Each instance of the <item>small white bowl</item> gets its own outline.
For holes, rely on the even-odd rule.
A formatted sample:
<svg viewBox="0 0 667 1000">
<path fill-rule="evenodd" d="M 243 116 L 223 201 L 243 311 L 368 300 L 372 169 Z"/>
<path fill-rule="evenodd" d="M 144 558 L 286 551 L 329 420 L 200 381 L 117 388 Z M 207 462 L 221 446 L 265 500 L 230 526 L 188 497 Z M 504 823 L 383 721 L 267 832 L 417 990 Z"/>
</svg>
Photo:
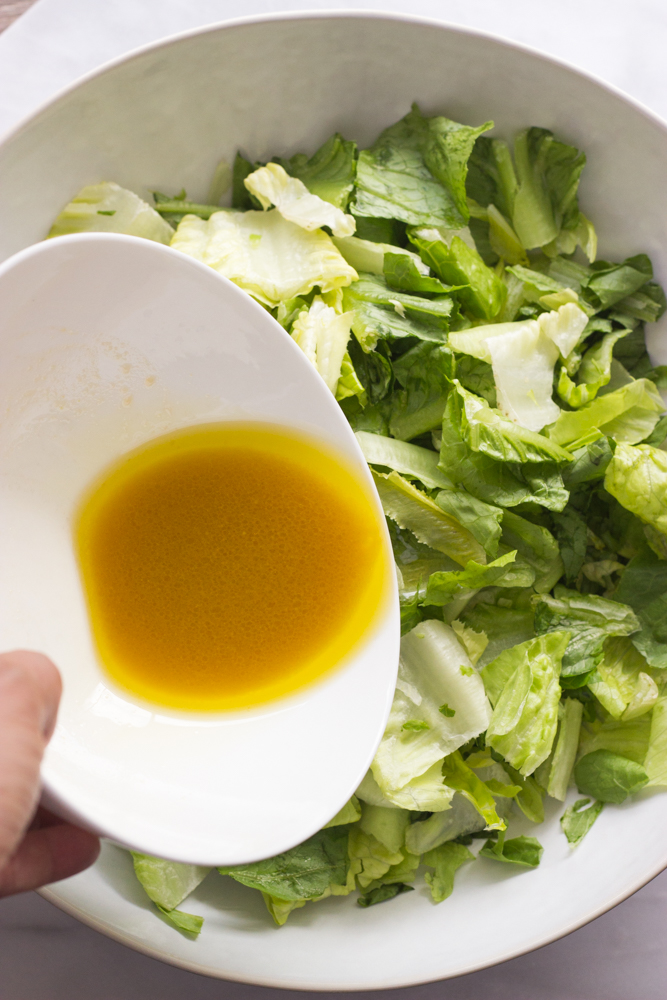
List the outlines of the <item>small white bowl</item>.
<svg viewBox="0 0 667 1000">
<path fill-rule="evenodd" d="M 63 673 L 64 691 L 57 728 L 44 760 L 43 777 L 50 807 L 90 829 L 141 852 L 201 865 L 238 864 L 283 852 L 317 831 L 342 807 L 364 776 L 381 737 L 392 700 L 398 660 L 399 618 L 390 542 L 385 529 L 386 596 L 378 617 L 343 663 L 319 680 L 288 697 L 248 710 L 222 713 L 178 712 L 141 703 L 113 685 L 100 668 L 93 646 L 73 541 L 72 516 L 85 490 L 109 464 L 146 441 L 189 425 L 226 421 L 257 421 L 299 431 L 337 453 L 365 482 L 381 524 L 384 518 L 366 464 L 348 424 L 328 388 L 293 340 L 260 305 L 212 269 L 163 245 L 128 236 L 91 234 L 62 237 L 29 248 L 0 266 L 0 394 L 5 412 L 0 431 L 0 504 L 4 550 L 0 564 L 0 649 L 33 648 L 49 654 Z"/>
</svg>

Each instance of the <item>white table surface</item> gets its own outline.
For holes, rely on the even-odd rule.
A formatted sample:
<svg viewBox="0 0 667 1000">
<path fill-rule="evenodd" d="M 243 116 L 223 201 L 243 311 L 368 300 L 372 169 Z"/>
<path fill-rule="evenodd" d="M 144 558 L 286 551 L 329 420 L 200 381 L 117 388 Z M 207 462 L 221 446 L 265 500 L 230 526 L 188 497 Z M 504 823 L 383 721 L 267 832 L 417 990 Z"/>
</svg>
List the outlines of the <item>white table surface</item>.
<svg viewBox="0 0 667 1000">
<path fill-rule="evenodd" d="M 536 47 L 608 80 L 667 118 L 667 5 L 664 0 L 431 0 L 385 0 L 347 3 L 279 0 L 41 0 L 0 37 L 0 134 L 66 85 L 107 60 L 168 34 L 227 18 L 281 10 L 348 8 L 400 10 L 487 30 Z M 32 893 L 0 902 L 0 1000 L 255 1000 L 276 1000 L 315 996 L 219 982 L 178 970 L 133 952 L 84 927 Z M 625 903 L 574 934 L 535 953 L 470 976 L 402 991 L 413 1000 L 654 1000 L 665 1000 L 667 977 L 667 871 Z"/>
</svg>

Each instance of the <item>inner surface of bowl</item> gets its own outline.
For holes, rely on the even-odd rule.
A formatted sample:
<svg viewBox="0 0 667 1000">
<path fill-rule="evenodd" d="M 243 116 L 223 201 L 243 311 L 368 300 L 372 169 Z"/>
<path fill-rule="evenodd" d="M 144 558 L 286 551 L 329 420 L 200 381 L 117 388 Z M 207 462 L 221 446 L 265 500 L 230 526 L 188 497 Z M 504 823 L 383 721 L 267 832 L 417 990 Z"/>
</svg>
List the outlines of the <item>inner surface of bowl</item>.
<svg viewBox="0 0 667 1000">
<path fill-rule="evenodd" d="M 424 114 L 438 113 L 474 125 L 493 118 L 497 135 L 508 137 L 527 125 L 545 126 L 586 152 L 588 161 L 580 189 L 582 210 L 595 222 L 600 239 L 600 256 L 618 260 L 641 251 L 650 254 L 659 282 L 667 280 L 667 132 L 657 119 L 588 77 L 524 49 L 476 33 L 401 17 L 341 14 L 288 16 L 212 28 L 147 50 L 84 82 L 31 120 L 0 148 L 0 253 L 5 256 L 44 237 L 54 216 L 81 186 L 108 178 L 147 196 L 152 188 L 172 193 L 184 186 L 192 199 L 204 199 L 216 163 L 224 156 L 230 163 L 239 148 L 251 160 L 313 151 L 336 130 L 365 146 L 418 102 Z M 627 806 L 607 808 L 583 843 L 572 853 L 559 829 L 557 811 L 537 833 L 546 850 L 538 870 L 515 875 L 499 865 L 472 865 L 459 871 L 455 894 L 436 909 L 417 891 L 366 911 L 334 898 L 296 912 L 278 934 L 263 920 L 260 903 L 232 888 L 225 899 L 203 888 L 195 901 L 208 922 L 195 947 L 158 923 L 142 905 L 117 856 L 53 892 L 52 897 L 131 945 L 208 974 L 287 988 L 353 990 L 401 986 L 468 972 L 530 950 L 576 928 L 627 896 L 666 865 L 667 796 L 647 794 Z M 655 362 L 667 361 L 663 321 L 650 332 Z M 535 827 L 518 823 L 515 832 L 535 834 Z"/>
</svg>

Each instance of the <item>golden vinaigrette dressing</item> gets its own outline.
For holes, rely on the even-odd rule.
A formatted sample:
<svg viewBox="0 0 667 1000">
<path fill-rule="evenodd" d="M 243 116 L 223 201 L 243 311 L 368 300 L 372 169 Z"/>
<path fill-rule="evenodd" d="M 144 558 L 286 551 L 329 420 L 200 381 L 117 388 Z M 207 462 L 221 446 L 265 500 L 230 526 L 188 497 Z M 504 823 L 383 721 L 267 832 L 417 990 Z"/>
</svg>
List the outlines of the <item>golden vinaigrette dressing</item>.
<svg viewBox="0 0 667 1000">
<path fill-rule="evenodd" d="M 199 425 L 153 441 L 122 459 L 96 483 L 82 504 L 76 520 L 76 542 L 94 640 L 104 667 L 115 682 L 144 700 L 185 710 L 222 710 L 248 707 L 291 693 L 335 667 L 358 642 L 378 612 L 388 587 L 381 523 L 366 486 L 337 458 L 293 433 L 258 424 Z"/>
</svg>

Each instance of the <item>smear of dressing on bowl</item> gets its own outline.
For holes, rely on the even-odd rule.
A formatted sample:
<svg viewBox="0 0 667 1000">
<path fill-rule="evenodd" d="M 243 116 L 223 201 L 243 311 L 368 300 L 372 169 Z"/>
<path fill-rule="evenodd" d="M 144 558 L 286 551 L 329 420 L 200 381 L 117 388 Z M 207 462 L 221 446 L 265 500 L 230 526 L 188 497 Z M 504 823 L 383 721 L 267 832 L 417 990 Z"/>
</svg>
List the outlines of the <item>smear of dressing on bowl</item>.
<svg viewBox="0 0 667 1000">
<path fill-rule="evenodd" d="M 94 640 L 103 666 L 116 683 L 144 700 L 184 710 L 220 710 L 250 707 L 293 692 L 336 667 L 363 637 L 386 596 L 387 578 L 381 522 L 368 487 L 337 457 L 292 432 L 260 424 L 217 424 L 189 428 L 151 442 L 121 460 L 95 483 L 80 506 L 75 525 L 76 543 Z"/>
</svg>

